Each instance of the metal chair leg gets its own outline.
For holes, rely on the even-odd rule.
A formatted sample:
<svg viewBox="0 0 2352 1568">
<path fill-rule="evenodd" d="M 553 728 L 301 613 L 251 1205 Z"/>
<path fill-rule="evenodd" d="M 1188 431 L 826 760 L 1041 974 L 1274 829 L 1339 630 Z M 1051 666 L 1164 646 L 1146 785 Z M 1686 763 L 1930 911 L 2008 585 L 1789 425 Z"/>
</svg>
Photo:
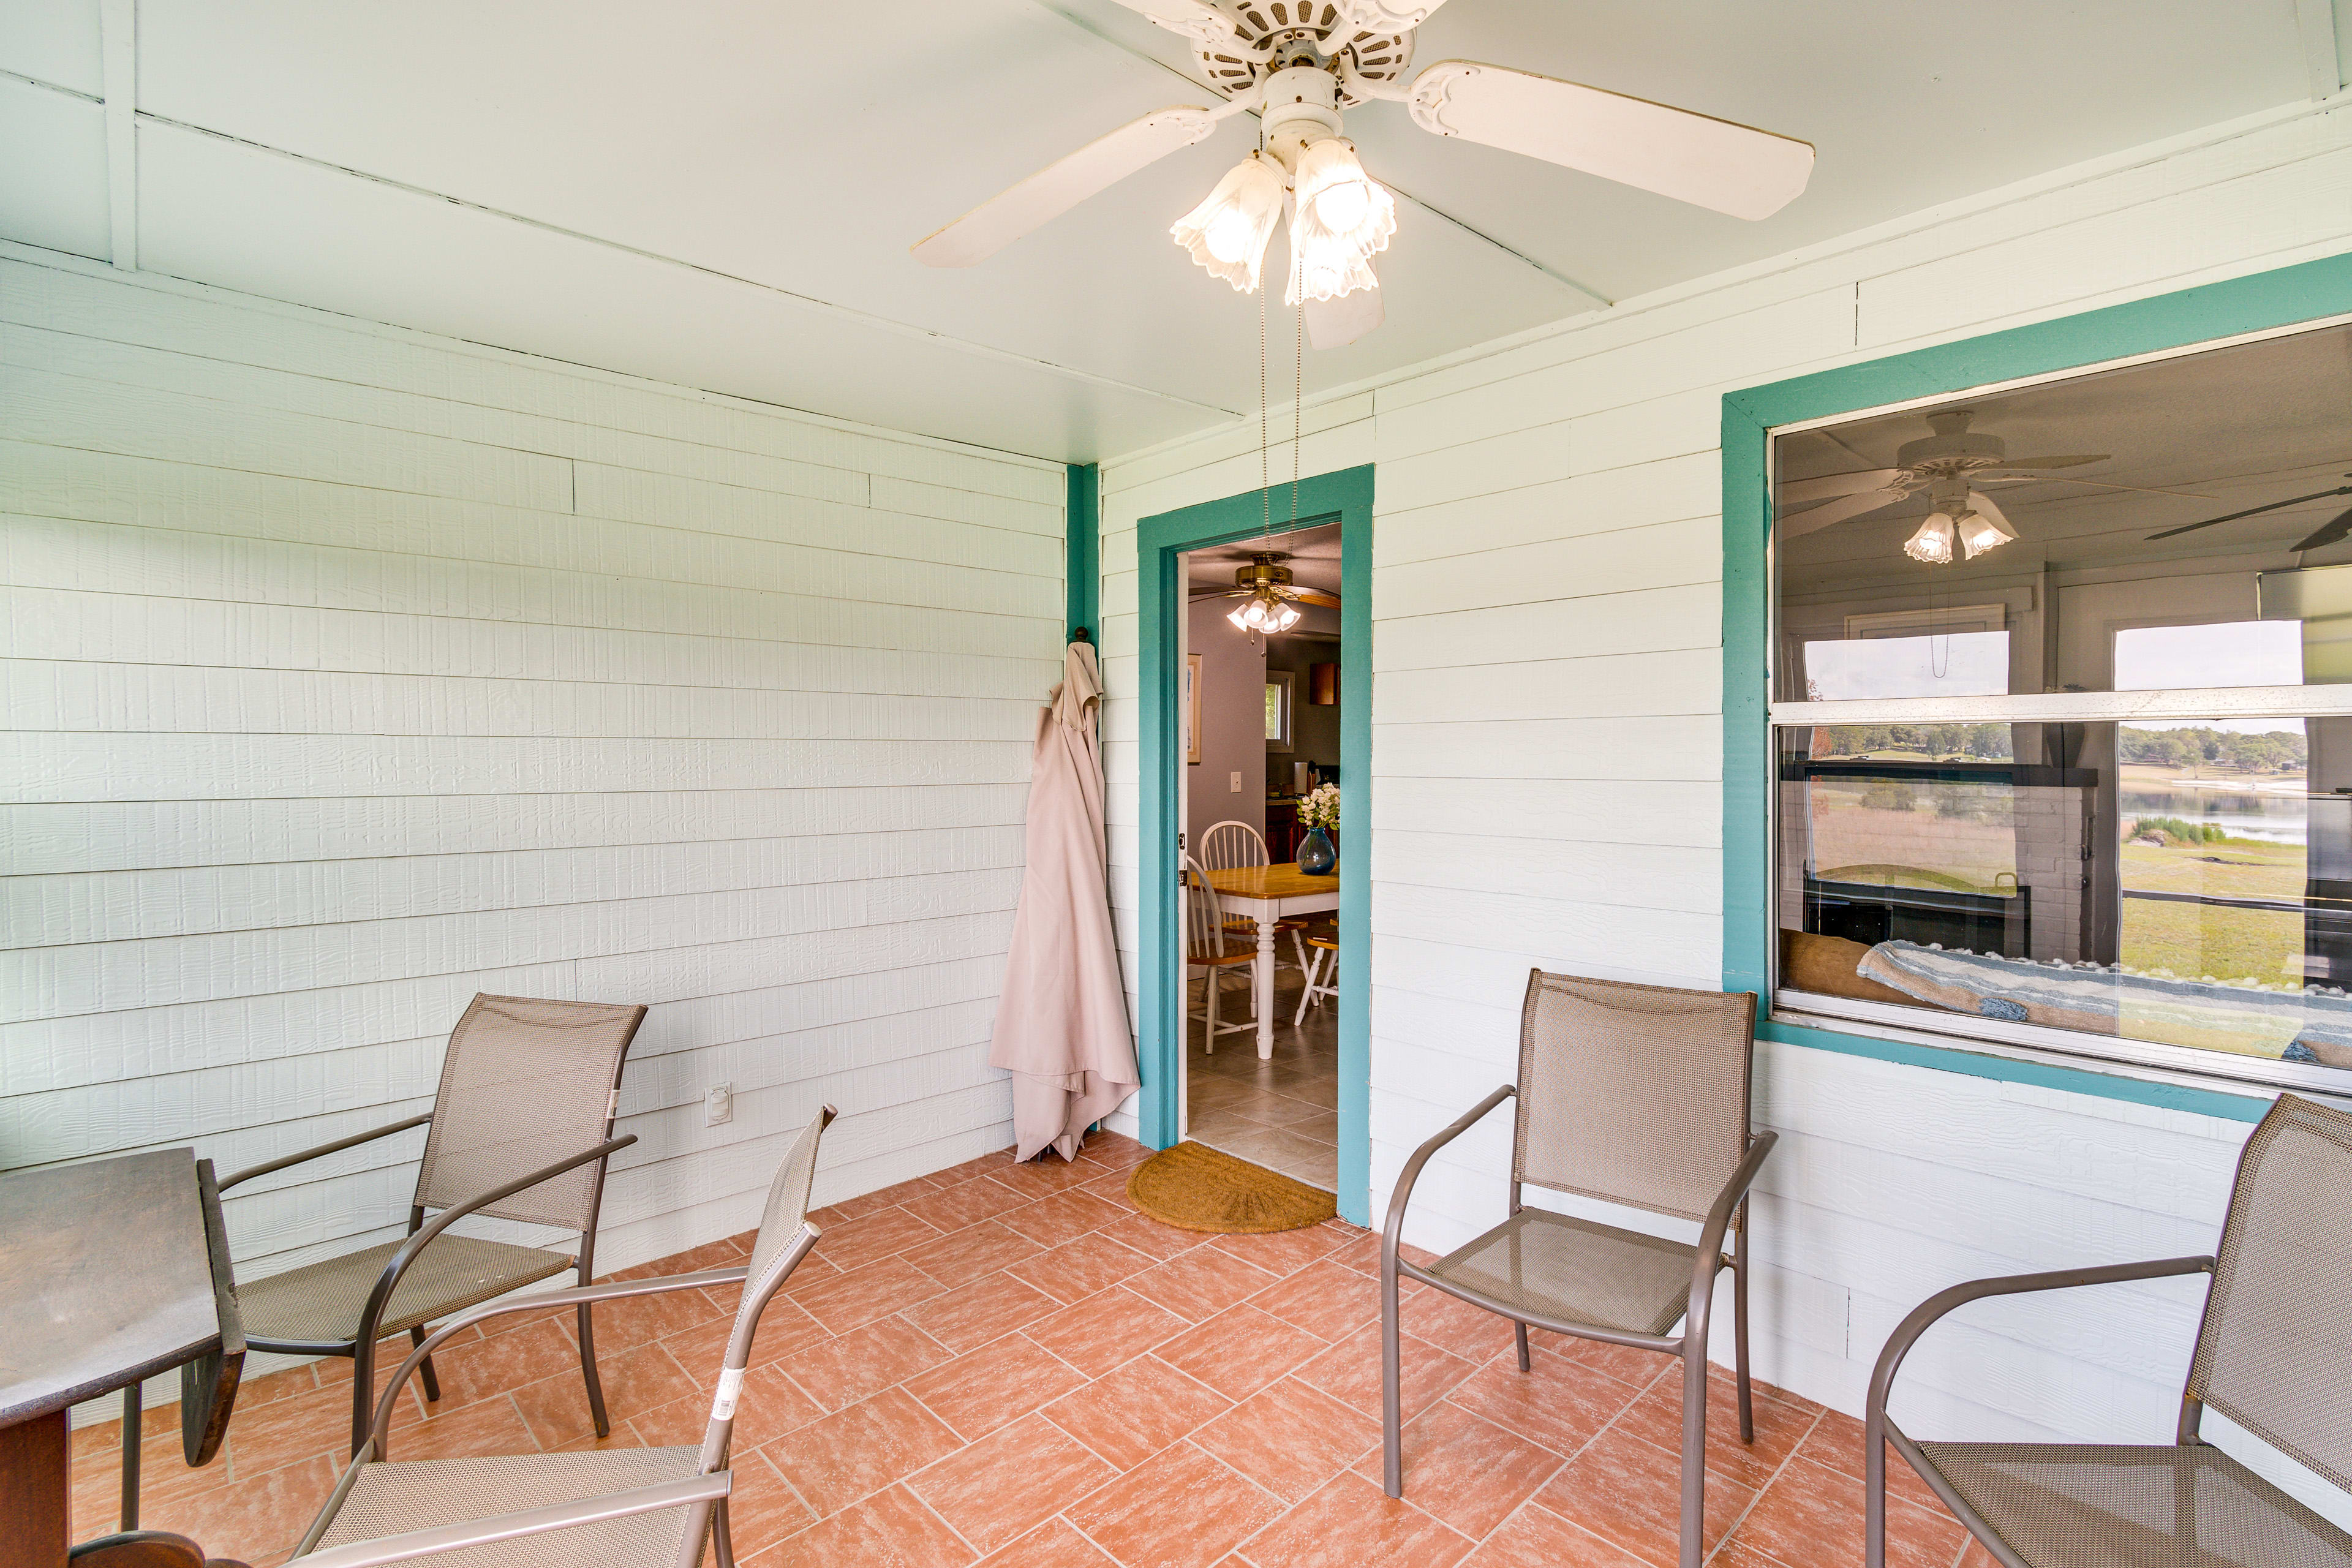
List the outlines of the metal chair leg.
<svg viewBox="0 0 2352 1568">
<path fill-rule="evenodd" d="M 1706 1369 L 1708 1365 L 1705 1338 L 1685 1339 L 1682 1353 L 1685 1364 L 1679 1545 L 1679 1568 L 1701 1568 L 1704 1553 L 1704 1521 Z"/>
<path fill-rule="evenodd" d="M 374 1345 L 373 1339 L 362 1339 L 354 1343 L 353 1350 L 352 1453 L 356 1455 L 369 1443 L 373 1412 Z"/>
<path fill-rule="evenodd" d="M 436 1370 L 431 1357 L 427 1356 L 421 1364 L 420 1369 L 425 1400 L 437 1403 L 441 1396 Z M 419 1325 L 411 1328 L 410 1334 L 413 1346 L 422 1345 L 426 1336 L 425 1327 Z"/>
<path fill-rule="evenodd" d="M 1384 1245 L 1381 1262 L 1381 1351 L 1382 1384 L 1383 1484 L 1388 1497 L 1402 1498 L 1401 1404 L 1401 1330 L 1399 1319 L 1399 1280 L 1394 1254 Z"/>
<path fill-rule="evenodd" d="M 711 1524 L 711 1539 L 715 1559 L 716 1568 L 735 1568 L 735 1560 L 732 1549 L 726 1499 L 722 1498 L 714 1502 Z"/>
<path fill-rule="evenodd" d="M 1518 1370 L 1524 1373 L 1531 1371 L 1530 1345 L 1527 1323 L 1515 1321 L 1515 1338 Z"/>
<path fill-rule="evenodd" d="M 143 1437 L 143 1385 L 135 1380 L 122 1390 L 121 1531 L 127 1533 L 138 1531 L 142 1451 Z"/>
<path fill-rule="evenodd" d="M 577 1307 L 577 1326 L 583 1372 L 596 1436 L 602 1438 L 610 1436 L 610 1424 L 593 1350 L 593 1336 L 592 1303 L 583 1301 Z M 590 1265 L 584 1256 L 577 1271 L 581 1285 L 590 1284 Z"/>
<path fill-rule="evenodd" d="M 1747 1215 L 1743 1212 L 1735 1239 L 1733 1256 L 1733 1308 L 1735 1336 L 1735 1360 L 1740 1436 L 1743 1444 L 1752 1444 L 1754 1437 L 1748 1336 L 1747 1246 Z"/>
</svg>

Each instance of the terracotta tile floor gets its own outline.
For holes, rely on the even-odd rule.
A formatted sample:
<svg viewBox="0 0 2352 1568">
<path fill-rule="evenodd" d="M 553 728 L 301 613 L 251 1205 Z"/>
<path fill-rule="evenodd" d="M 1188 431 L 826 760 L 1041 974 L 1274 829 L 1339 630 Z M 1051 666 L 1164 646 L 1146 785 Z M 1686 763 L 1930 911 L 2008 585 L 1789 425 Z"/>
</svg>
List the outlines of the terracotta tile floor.
<svg viewBox="0 0 2352 1568">
<path fill-rule="evenodd" d="M 1605 1568 L 1674 1563 L 1679 1377 L 1665 1357 L 1541 1336 L 1534 1372 L 1517 1372 L 1506 1323 L 1425 1291 L 1406 1298 L 1407 1500 L 1391 1502 L 1379 1490 L 1376 1240 L 1344 1223 L 1269 1237 L 1203 1237 L 1134 1215 L 1125 1203 L 1126 1171 L 1148 1153 L 1131 1141 L 1102 1135 L 1074 1166 L 1013 1166 L 1005 1152 L 819 1212 L 825 1237 L 763 1323 L 737 1426 L 733 1518 L 746 1564 L 1137 1568 Z M 349 1409 L 337 1362 L 257 1379 L 241 1400 L 222 1461 L 193 1472 L 178 1460 L 175 1410 L 150 1413 L 145 1521 L 262 1565 L 283 1560 L 330 1487 Z M 1814 1568 L 1859 1563 L 1862 1458 L 1856 1422 L 1759 1386 L 1755 1445 L 1738 1444 L 1726 1377 L 1710 1396 L 1708 1543 L 1725 1568 Z M 394 1457 L 509 1452 L 592 1443 L 567 1320 L 541 1316 L 457 1345 L 441 1358 L 444 1399 L 429 1410 L 411 1393 L 394 1438 Z M 607 1444 L 685 1443 L 699 1437 L 725 1331 L 727 1303 L 693 1292 L 600 1309 L 597 1337 L 617 1426 Z M 1990 1567 L 1900 1462 L 1891 1560 L 1906 1568 Z M 78 1531 L 112 1528 L 119 1434 L 101 1426 L 76 1433 Z M 682 1272 L 740 1255 L 739 1237 L 632 1273 Z"/>
</svg>

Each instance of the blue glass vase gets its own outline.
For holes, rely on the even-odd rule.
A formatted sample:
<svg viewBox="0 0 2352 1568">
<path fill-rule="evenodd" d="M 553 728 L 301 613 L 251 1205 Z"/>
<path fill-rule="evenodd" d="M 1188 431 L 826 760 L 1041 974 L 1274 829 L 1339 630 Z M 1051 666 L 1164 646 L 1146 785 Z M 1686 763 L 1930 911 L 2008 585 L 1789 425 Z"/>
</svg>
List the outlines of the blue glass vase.
<svg viewBox="0 0 2352 1568">
<path fill-rule="evenodd" d="M 1301 872 L 1309 875 L 1329 875 L 1337 865 L 1337 849 L 1321 826 L 1312 827 L 1299 845 L 1297 862 Z"/>
</svg>

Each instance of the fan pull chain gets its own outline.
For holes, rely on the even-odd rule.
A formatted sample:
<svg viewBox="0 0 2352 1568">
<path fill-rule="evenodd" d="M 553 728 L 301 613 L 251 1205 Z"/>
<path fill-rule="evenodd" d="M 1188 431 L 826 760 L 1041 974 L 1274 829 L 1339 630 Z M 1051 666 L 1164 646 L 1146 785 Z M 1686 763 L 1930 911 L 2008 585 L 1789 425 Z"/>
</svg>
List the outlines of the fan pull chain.
<svg viewBox="0 0 2352 1568">
<path fill-rule="evenodd" d="M 1260 430 L 1262 521 L 1262 537 L 1270 541 L 1270 486 L 1268 441 L 1267 336 L 1265 294 L 1262 286 L 1258 292 L 1260 340 Z"/>
<path fill-rule="evenodd" d="M 1303 415 L 1303 322 L 1304 299 L 1302 295 L 1294 315 L 1294 429 L 1290 519 L 1295 527 L 1298 518 L 1301 433 Z"/>
</svg>

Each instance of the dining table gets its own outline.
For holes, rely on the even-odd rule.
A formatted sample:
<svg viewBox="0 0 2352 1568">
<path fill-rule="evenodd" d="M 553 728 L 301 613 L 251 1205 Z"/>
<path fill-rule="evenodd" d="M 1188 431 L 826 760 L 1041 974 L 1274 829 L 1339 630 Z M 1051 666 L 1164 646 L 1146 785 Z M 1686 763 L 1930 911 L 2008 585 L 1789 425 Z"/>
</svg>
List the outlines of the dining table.
<svg viewBox="0 0 2352 1568">
<path fill-rule="evenodd" d="M 135 1525 L 140 1431 L 138 1391 L 146 1378 L 180 1369 L 183 1455 L 192 1466 L 210 1462 L 221 1446 L 246 1352 L 217 1189 L 211 1165 L 185 1147 L 0 1174 L 0 1568 L 65 1568 L 71 1542 L 68 1411 L 84 1401 L 124 1390 L 124 1524 Z M 186 1547 L 167 1539 L 127 1542 L 103 1555 L 109 1566 L 186 1562 Z"/>
<path fill-rule="evenodd" d="M 1204 873 L 1224 912 L 1250 916 L 1256 925 L 1256 952 L 1252 970 L 1257 1053 L 1262 1060 L 1273 1055 L 1275 939 L 1279 921 L 1304 915 L 1337 911 L 1340 901 L 1340 879 L 1336 875 L 1312 875 L 1302 872 L 1295 862 L 1211 869 Z"/>
</svg>

